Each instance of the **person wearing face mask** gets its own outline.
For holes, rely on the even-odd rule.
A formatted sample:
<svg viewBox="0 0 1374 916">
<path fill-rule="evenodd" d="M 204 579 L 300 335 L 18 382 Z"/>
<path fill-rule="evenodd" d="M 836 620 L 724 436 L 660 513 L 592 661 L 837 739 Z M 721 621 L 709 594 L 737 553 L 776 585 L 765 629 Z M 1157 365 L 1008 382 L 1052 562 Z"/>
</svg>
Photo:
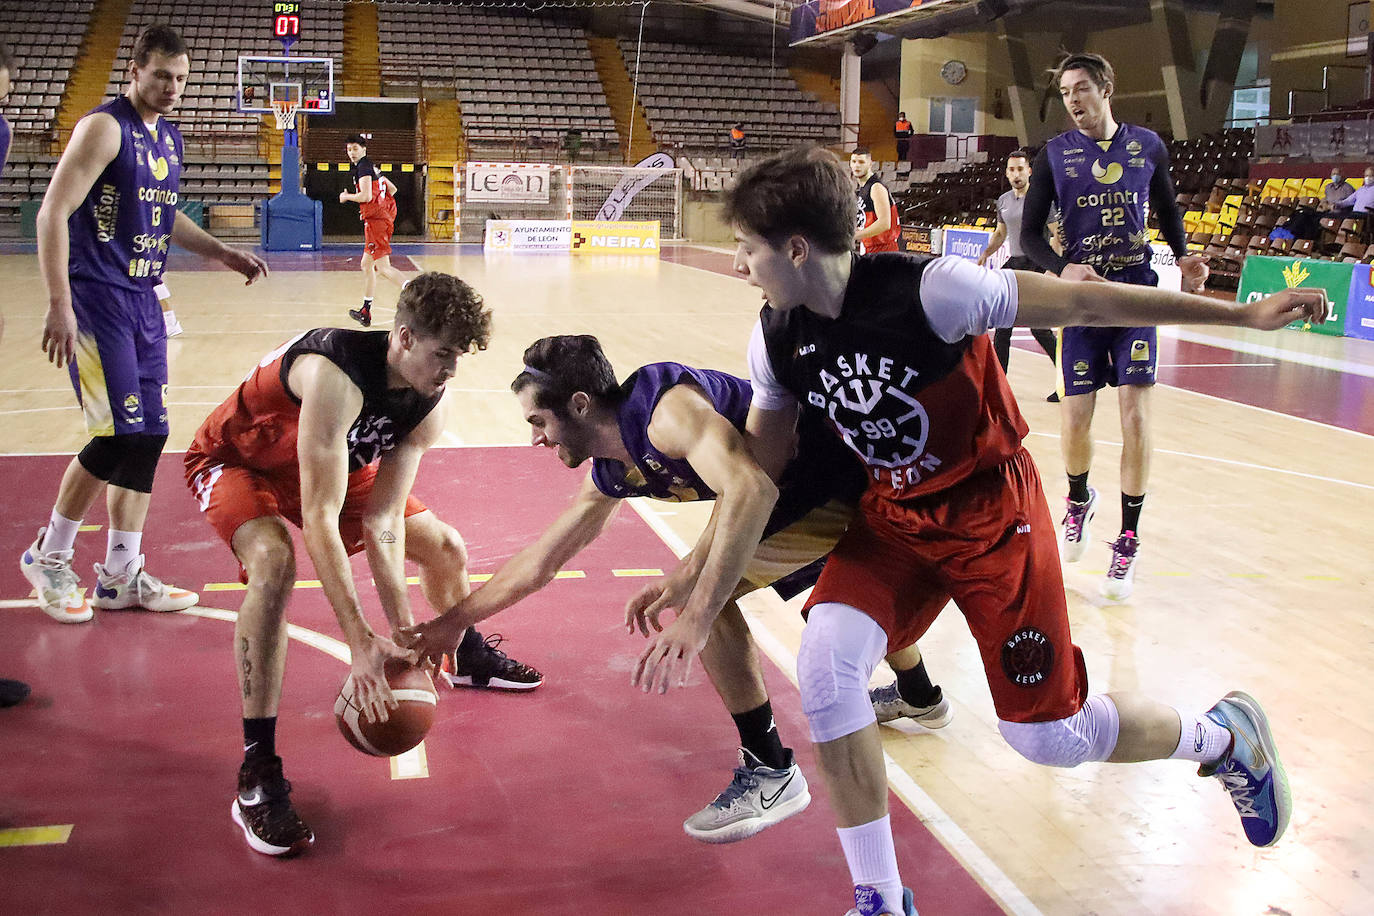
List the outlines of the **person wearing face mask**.
<svg viewBox="0 0 1374 916">
<path fill-rule="evenodd" d="M 1354 193 L 1355 189 L 1344 177 L 1341 167 L 1333 167 L 1330 178 L 1323 190 L 1324 205 L 1329 209 L 1335 209 L 1340 206 L 1341 202 Z"/>
</svg>

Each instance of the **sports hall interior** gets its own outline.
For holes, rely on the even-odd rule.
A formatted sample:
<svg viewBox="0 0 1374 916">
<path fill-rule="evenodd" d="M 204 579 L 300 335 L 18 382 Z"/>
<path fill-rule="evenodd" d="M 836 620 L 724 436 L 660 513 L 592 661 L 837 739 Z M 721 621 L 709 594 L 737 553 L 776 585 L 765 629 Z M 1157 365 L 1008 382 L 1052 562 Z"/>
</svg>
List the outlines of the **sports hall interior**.
<svg viewBox="0 0 1374 916">
<path fill-rule="evenodd" d="M 174 119 L 187 140 L 179 206 L 220 239 L 257 247 L 265 202 L 281 190 L 281 134 L 272 117 L 236 111 L 238 57 L 280 54 L 270 3 L 235 0 L 0 0 L 16 73 L 4 111 L 15 137 L 0 184 L 0 264 L 8 281 L 0 346 L 0 634 L 0 675 L 29 682 L 33 696 L 0 714 L 0 913 L 216 912 L 826 914 L 842 912 L 848 879 L 794 684 L 801 600 L 761 593 L 744 602 L 783 734 L 817 794 L 808 811 L 738 845 L 704 846 L 684 835 L 679 822 L 715 794 L 733 762 L 733 729 L 698 666 L 685 689 L 644 697 L 628 685 L 642 639 L 624 634 L 624 601 L 696 541 L 710 506 L 629 501 L 605 536 L 546 590 L 487 622 L 514 656 L 545 671 L 546 684 L 525 697 L 445 690 L 423 755 L 400 768 L 353 752 L 334 729 L 330 703 L 347 670 L 331 613 L 301 545 L 280 745 L 319 840 L 307 857 L 278 863 L 247 850 L 227 814 L 239 737 L 230 632 L 240 600 L 233 558 L 199 516 L 181 477 L 181 455 L 202 420 L 265 354 L 306 328 L 345 324 L 362 291 L 357 211 L 339 203 L 346 136 L 367 125 L 370 156 L 401 188 L 393 263 L 403 271 L 446 270 L 476 286 L 495 313 L 491 346 L 459 361 L 444 439 L 424 460 L 416 491 L 465 537 L 478 583 L 542 531 L 575 494 L 583 476 L 536 448 L 509 387 L 528 343 L 551 333 L 597 334 L 620 375 L 659 359 L 746 375 L 745 349 L 762 300 L 736 276 L 721 196 L 750 161 L 797 145 L 866 146 L 896 202 L 910 250 L 929 250 L 932 228 L 992 229 L 1008 152 L 1038 146 L 1070 126 L 1046 74 L 1065 50 L 1097 50 L 1116 67 L 1115 117 L 1164 135 L 1190 248 L 1210 261 L 1209 295 L 1234 300 L 1251 257 L 1372 269 L 1374 223 L 1320 208 L 1325 178 L 1338 166 L 1356 188 L 1374 155 L 1369 4 L 1275 0 L 936 0 L 834 38 L 792 44 L 793 0 L 615 3 L 303 2 L 296 55 L 331 58 L 340 115 L 300 118 L 301 185 L 324 204 L 325 243 L 316 251 L 266 253 L 272 276 L 248 288 L 217 264 L 173 250 L 166 277 L 184 333 L 169 341 L 171 428 L 144 541 L 157 575 L 201 592 L 201 606 L 179 615 L 99 614 L 91 624 L 62 628 L 42 615 L 15 563 L 46 515 L 64 464 L 87 440 L 65 371 L 51 368 L 39 346 L 47 300 L 37 260 L 33 220 L 60 154 L 82 114 L 122 91 L 133 38 L 149 23 L 178 27 L 191 50 L 192 76 Z M 1055 770 L 1032 766 L 1002 742 L 974 642 L 954 607 L 920 641 L 931 673 L 956 711 L 945 729 L 883 728 L 901 871 L 923 914 L 1313 916 L 1374 913 L 1374 808 L 1362 762 L 1374 749 L 1370 518 L 1374 518 L 1374 340 L 1294 328 L 1271 333 L 1200 327 L 1160 329 L 1151 478 L 1134 596 L 1115 604 L 1097 593 L 1109 552 L 1100 542 L 1064 573 L 1072 623 L 1094 690 L 1137 689 L 1198 712 L 1235 687 L 1264 700 L 1293 786 L 1294 822 L 1278 846 L 1252 849 L 1224 792 L 1179 761 Z M 556 217 L 547 207 L 464 205 L 463 172 L 470 161 L 618 168 L 667 152 L 682 178 L 664 218 L 661 256 L 483 252 L 485 220 Z M 1052 365 L 1021 330 L 1007 371 L 1054 511 L 1065 493 Z M 1116 493 L 1121 436 L 1115 397 L 1099 398 L 1093 486 Z M 1270 237 L 1302 207 L 1320 212 L 1313 238 Z M 105 538 L 99 509 L 77 542 L 88 561 Z M 379 283 L 376 326 L 388 326 L 397 291 Z M 900 162 L 892 123 L 903 111 L 915 128 Z M 360 559 L 354 568 L 369 614 L 381 620 Z M 747 132 L 742 156 L 728 146 L 734 123 Z M 404 114 L 363 125 L 378 109 Z"/>
</svg>

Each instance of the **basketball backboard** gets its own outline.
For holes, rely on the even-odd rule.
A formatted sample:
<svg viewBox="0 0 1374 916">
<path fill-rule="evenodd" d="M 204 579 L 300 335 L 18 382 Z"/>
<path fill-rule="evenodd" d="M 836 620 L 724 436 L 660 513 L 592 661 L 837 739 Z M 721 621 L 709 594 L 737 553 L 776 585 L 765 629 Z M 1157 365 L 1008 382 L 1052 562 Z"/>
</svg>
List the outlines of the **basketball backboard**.
<svg viewBox="0 0 1374 916">
<path fill-rule="evenodd" d="M 294 101 L 300 114 L 332 114 L 334 109 L 333 60 L 329 58 L 243 55 L 238 58 L 237 108 L 240 112 L 265 114 L 273 112 L 273 102 Z"/>
</svg>

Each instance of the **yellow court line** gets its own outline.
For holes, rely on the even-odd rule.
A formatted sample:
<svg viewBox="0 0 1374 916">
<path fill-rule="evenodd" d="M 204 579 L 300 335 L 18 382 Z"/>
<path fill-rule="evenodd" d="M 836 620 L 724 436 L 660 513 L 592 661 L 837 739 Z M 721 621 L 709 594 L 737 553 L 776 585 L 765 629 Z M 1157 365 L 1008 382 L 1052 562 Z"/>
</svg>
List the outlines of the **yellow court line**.
<svg viewBox="0 0 1374 916">
<path fill-rule="evenodd" d="M 100 531 L 103 526 L 98 524 L 91 524 L 87 525 L 82 525 L 78 528 L 78 532 L 87 532 Z"/>
<path fill-rule="evenodd" d="M 74 824 L 21 828 L 0 829 L 0 847 L 8 847 L 64 844 L 69 840 Z"/>
<path fill-rule="evenodd" d="M 241 591 L 246 590 L 246 585 L 236 582 L 214 582 L 204 584 L 201 591 L 206 592 Z M 555 575 L 556 579 L 584 579 L 587 575 L 585 571 L 577 570 L 562 570 Z M 300 589 L 309 589 L 322 588 L 321 580 L 298 580 L 293 587 Z M 651 571 L 612 571 L 617 575 L 627 574 L 634 575 L 661 575 L 661 571 L 653 570 Z M 471 582 L 482 583 L 490 580 L 494 574 L 484 573 L 469 576 Z M 419 577 L 411 576 L 406 579 L 407 584 L 417 586 L 420 582 Z"/>
<path fill-rule="evenodd" d="M 655 568 L 643 568 L 639 569 L 612 569 L 612 575 L 616 577 L 657 577 L 663 575 L 663 570 Z"/>
</svg>

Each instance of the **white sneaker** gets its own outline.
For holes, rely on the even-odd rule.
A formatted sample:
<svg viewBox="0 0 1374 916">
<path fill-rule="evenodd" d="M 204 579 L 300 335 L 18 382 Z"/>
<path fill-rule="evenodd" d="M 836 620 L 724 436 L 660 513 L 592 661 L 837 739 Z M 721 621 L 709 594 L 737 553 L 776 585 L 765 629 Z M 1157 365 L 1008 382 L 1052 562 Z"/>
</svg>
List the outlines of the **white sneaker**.
<svg viewBox="0 0 1374 916">
<path fill-rule="evenodd" d="M 1085 503 L 1078 503 L 1066 498 L 1066 513 L 1062 521 L 1060 544 L 1061 559 L 1066 562 L 1077 562 L 1083 555 L 1089 542 L 1090 532 L 1090 524 L 1095 515 L 1095 506 L 1097 499 L 1097 490 L 1089 488 L 1089 500 Z"/>
<path fill-rule="evenodd" d="M 733 781 L 711 804 L 686 820 L 683 826 L 688 835 L 707 843 L 720 844 L 742 840 L 804 810 L 811 801 L 808 784 L 794 760 L 785 768 L 775 769 L 765 766 L 749 751 L 739 748 L 741 765 L 734 769 Z"/>
<path fill-rule="evenodd" d="M 62 623 L 80 623 L 92 620 L 93 612 L 79 585 L 79 580 L 72 568 L 73 550 L 44 553 L 40 549 L 47 528 L 41 528 L 33 545 L 21 556 L 21 570 L 35 590 L 39 606 L 46 614 Z"/>
<path fill-rule="evenodd" d="M 147 573 L 144 567 L 144 555 L 140 554 L 131 561 L 122 574 L 112 575 L 102 564 L 94 564 L 98 579 L 91 605 L 104 611 L 137 608 L 157 612 L 171 612 L 184 610 L 198 603 L 198 593 L 169 586 Z"/>
<path fill-rule="evenodd" d="M 1136 535 L 1123 532 L 1113 544 L 1112 559 L 1101 587 L 1102 594 L 1110 600 L 1123 601 L 1129 598 L 1133 591 L 1133 582 L 1140 541 Z"/>
<path fill-rule="evenodd" d="M 906 702 L 899 693 L 897 683 L 893 683 L 870 690 L 870 699 L 879 723 L 889 722 L 899 718 L 909 718 L 928 729 L 944 728 L 952 720 L 952 709 L 937 686 L 937 701 L 928 707 L 916 707 Z"/>
<path fill-rule="evenodd" d="M 166 335 L 168 338 L 177 337 L 183 333 L 183 328 L 179 321 L 176 317 L 174 311 L 170 311 L 163 312 L 165 321 Z"/>
</svg>

